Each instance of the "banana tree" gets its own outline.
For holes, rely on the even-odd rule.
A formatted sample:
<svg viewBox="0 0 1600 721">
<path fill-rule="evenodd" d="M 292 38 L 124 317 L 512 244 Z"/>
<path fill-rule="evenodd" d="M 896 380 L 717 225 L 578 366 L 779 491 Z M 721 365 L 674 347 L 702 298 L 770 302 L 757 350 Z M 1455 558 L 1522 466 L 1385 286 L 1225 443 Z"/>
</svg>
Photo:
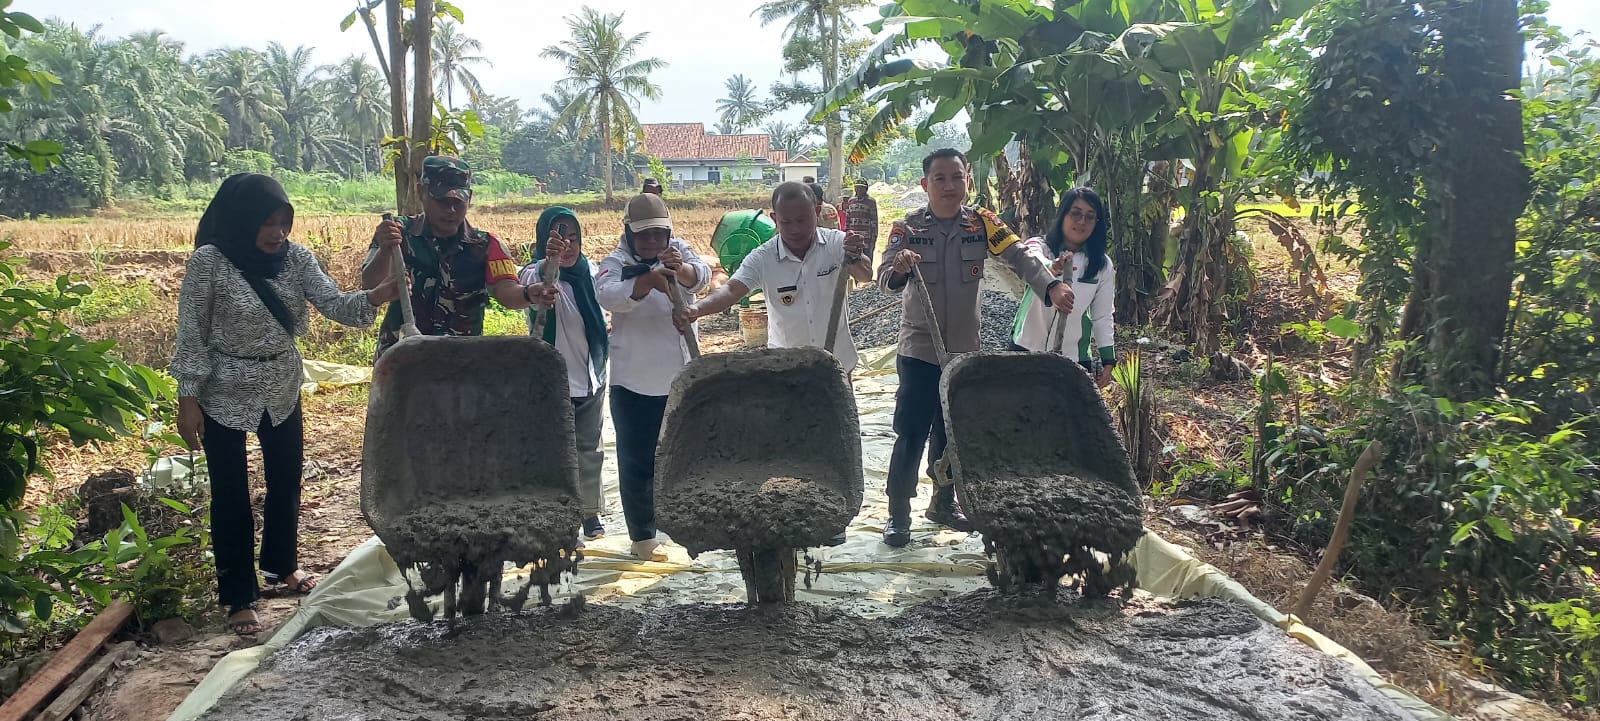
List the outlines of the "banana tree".
<svg viewBox="0 0 1600 721">
<path fill-rule="evenodd" d="M 1229 293 L 1230 266 L 1243 260 L 1231 257 L 1234 228 L 1232 195 L 1223 192 L 1223 184 L 1241 175 L 1264 103 L 1250 88 L 1244 67 L 1248 57 L 1314 5 L 1314 0 L 1187 0 L 1183 5 L 1186 21 L 1135 25 L 1125 30 L 1107 50 L 1106 55 L 1137 70 L 1150 86 L 1160 91 L 1176 111 L 1176 127 L 1181 130 L 1194 171 L 1181 197 L 1186 211 L 1178 261 L 1160 300 L 1158 318 L 1183 331 L 1197 354 L 1209 355 L 1218 349 L 1216 330 L 1224 318 L 1222 303 Z"/>
<path fill-rule="evenodd" d="M 1147 158 L 1161 149 L 1174 114 L 1163 95 L 1144 82 L 1138 70 L 1105 54 L 1118 35 L 1137 23 L 1182 18 L 1180 7 L 1166 0 L 1086 0 L 1058 10 L 1024 1 L 972 4 L 933 0 L 905 0 L 882 8 L 874 30 L 893 29 L 865 58 L 863 65 L 819 104 L 818 113 L 864 94 L 882 110 L 851 149 L 862 156 L 894 133 L 919 105 L 934 104 L 934 112 L 917 128 L 920 141 L 932 125 L 965 110 L 981 195 L 985 193 L 989 157 L 1000 175 L 1000 205 L 1024 233 L 1043 233 L 1052 211 L 1053 190 L 1093 181 L 1109 202 L 1114 227 L 1128 231 L 1113 240 L 1119 274 L 1127 274 L 1118 308 L 1123 317 L 1143 321 L 1149 299 L 1161 282 L 1159 252 L 1167 223 L 1164 211 L 1158 223 L 1145 218 L 1149 205 L 1141 195 Z M 919 43 L 937 43 L 947 52 L 949 62 L 890 59 Z M 1021 163 L 1013 173 L 1001 150 L 1018 141 Z"/>
</svg>

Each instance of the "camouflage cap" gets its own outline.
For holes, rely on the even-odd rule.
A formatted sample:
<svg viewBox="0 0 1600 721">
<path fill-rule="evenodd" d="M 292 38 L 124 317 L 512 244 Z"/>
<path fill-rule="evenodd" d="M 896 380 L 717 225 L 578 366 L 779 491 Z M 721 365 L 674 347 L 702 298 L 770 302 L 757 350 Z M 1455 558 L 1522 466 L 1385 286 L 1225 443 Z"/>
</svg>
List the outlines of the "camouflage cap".
<svg viewBox="0 0 1600 721">
<path fill-rule="evenodd" d="M 421 182 L 429 194 L 436 199 L 451 197 L 466 201 L 472 200 L 472 170 L 464 160 L 451 156 L 431 156 L 424 159 L 421 174 Z"/>
</svg>

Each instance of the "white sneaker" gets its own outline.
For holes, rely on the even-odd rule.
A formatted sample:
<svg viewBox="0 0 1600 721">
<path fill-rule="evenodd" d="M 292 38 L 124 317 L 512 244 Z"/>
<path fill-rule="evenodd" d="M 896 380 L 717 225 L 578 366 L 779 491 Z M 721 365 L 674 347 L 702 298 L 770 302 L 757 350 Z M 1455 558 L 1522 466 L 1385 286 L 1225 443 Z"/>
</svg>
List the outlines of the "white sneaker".
<svg viewBox="0 0 1600 721">
<path fill-rule="evenodd" d="M 647 539 L 647 540 L 632 542 L 632 554 L 638 559 L 655 562 L 664 562 L 668 560 L 667 554 L 657 539 Z"/>
</svg>

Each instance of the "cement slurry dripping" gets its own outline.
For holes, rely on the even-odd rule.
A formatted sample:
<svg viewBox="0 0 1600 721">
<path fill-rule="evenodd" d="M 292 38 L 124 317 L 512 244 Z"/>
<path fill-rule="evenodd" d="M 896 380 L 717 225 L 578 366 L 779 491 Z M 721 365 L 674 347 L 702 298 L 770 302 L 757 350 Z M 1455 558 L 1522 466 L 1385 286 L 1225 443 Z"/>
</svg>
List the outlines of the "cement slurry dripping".
<svg viewBox="0 0 1600 721">
<path fill-rule="evenodd" d="M 867 619 L 814 604 L 671 606 L 634 611 L 592 606 L 541 608 L 524 614 L 471 617 L 455 625 L 403 623 L 362 629 L 318 628 L 282 649 L 203 717 L 208 721 L 249 721 L 394 718 L 422 721 L 492 718 L 640 721 L 679 719 L 767 719 L 789 721 L 878 718 L 912 721 L 1091 719 L 1106 721 L 1267 721 L 1402 721 L 1408 717 L 1340 661 L 1305 647 L 1238 606 L 1215 600 L 1172 604 L 1137 596 L 1121 609 L 1111 600 L 1042 602 L 1035 597 L 984 590 L 920 606 L 894 618 Z"/>
<path fill-rule="evenodd" d="M 1053 594 L 1063 576 L 1078 578 L 1086 595 L 1099 597 L 1118 587 L 1131 588 L 1136 579 L 1125 558 L 1142 534 L 1142 514 L 1132 470 L 1101 394 L 1081 368 L 1060 355 L 1040 353 L 976 353 L 961 356 L 950 364 L 940 380 L 949 444 L 947 451 L 964 508 L 998 560 L 989 577 L 999 587 L 1028 582 Z"/>
<path fill-rule="evenodd" d="M 413 586 L 407 573 L 408 592 L 406 599 L 412 617 L 431 621 L 432 614 L 425 597 L 445 593 L 445 616 L 482 614 L 489 604 L 520 611 L 534 586 L 539 589 L 541 603 L 551 603 L 550 584 L 558 582 L 563 573 L 575 573 L 580 558 L 575 527 L 576 509 L 561 503 L 561 499 L 534 495 L 432 503 L 400 518 L 384 541 L 390 555 L 402 569 L 414 569 L 423 581 L 421 587 Z M 530 565 L 528 583 L 509 598 L 498 593 L 500 576 L 507 562 L 517 566 Z"/>
<path fill-rule="evenodd" d="M 793 601 L 797 549 L 819 546 L 846 528 L 861 507 L 863 483 L 858 419 L 850 386 L 837 360 L 818 348 L 768 349 L 705 356 L 690 362 L 673 382 L 656 459 L 658 525 L 693 555 L 712 549 L 734 549 L 750 602 Z"/>
<path fill-rule="evenodd" d="M 361 501 L 364 516 L 406 575 L 411 616 L 424 620 L 434 615 L 425 597 L 444 594 L 444 617 L 483 613 L 490 604 L 519 608 L 536 586 L 544 603 L 550 600 L 548 585 L 576 568 L 579 509 L 573 419 L 564 362 L 554 349 L 537 338 L 507 337 L 411 337 L 390 348 L 375 365 L 364 437 Z M 528 584 L 508 598 L 500 594 L 500 578 L 507 563 L 532 565 Z M 412 584 L 412 574 L 420 576 L 420 586 Z"/>
</svg>

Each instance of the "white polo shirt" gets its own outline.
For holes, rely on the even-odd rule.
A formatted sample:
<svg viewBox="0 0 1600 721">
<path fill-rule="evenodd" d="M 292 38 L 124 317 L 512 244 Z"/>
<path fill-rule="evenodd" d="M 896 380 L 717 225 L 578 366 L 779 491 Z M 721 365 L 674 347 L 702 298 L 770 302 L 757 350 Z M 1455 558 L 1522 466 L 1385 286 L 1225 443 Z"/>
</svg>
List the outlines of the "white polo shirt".
<svg viewBox="0 0 1600 721">
<path fill-rule="evenodd" d="M 764 290 L 768 320 L 768 347 L 777 348 L 801 347 L 823 347 L 836 286 L 840 273 L 846 273 L 844 242 L 846 233 L 818 227 L 816 241 L 803 260 L 793 255 L 783 244 L 780 236 L 776 236 L 756 248 L 742 262 L 732 278 L 752 290 Z M 848 373 L 857 364 L 857 354 L 848 326 L 848 318 L 841 317 L 833 352 Z"/>
</svg>

